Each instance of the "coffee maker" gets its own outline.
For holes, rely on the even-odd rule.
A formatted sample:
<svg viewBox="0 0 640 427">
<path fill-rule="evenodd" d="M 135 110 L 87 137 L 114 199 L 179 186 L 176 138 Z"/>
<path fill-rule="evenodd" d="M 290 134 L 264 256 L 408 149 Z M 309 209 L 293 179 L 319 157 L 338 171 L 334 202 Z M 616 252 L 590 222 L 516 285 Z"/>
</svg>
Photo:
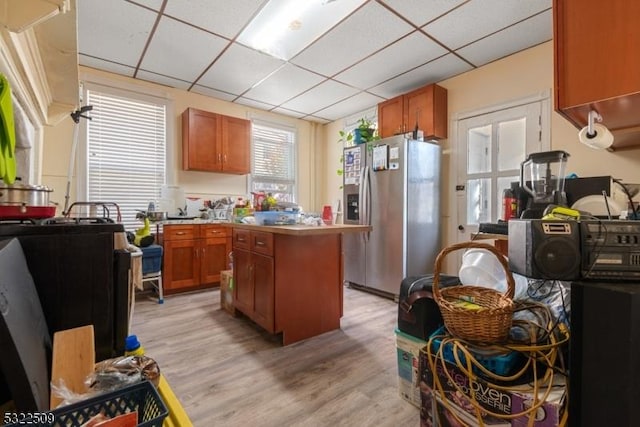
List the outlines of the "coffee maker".
<svg viewBox="0 0 640 427">
<path fill-rule="evenodd" d="M 564 188 L 566 163 L 569 156 L 567 152 L 560 150 L 555 151 L 541 152 L 529 154 L 525 161 L 521 163 L 520 174 L 520 186 L 521 190 L 518 203 L 525 207 L 520 216 L 524 219 L 541 219 L 545 208 L 549 205 L 567 206 L 567 202 Z"/>
</svg>

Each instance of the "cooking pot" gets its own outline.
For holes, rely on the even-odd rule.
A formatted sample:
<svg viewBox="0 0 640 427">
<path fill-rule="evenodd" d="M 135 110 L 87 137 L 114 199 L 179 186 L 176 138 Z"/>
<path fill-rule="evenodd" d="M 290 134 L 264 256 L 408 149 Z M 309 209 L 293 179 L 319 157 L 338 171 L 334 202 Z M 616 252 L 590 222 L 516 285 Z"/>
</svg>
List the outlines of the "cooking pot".
<svg viewBox="0 0 640 427">
<path fill-rule="evenodd" d="M 9 185 L 0 185 L 0 205 L 11 205 L 34 206 L 49 206 L 49 195 L 53 190 L 45 186 L 20 184 L 13 184 Z"/>
<path fill-rule="evenodd" d="M 55 216 L 56 207 L 50 205 L 49 199 L 49 195 L 53 190 L 47 187 L 36 185 L 16 184 L 6 185 L 0 185 L 0 218 L 7 219 L 13 219 L 32 218 L 36 219 L 47 218 Z"/>
</svg>

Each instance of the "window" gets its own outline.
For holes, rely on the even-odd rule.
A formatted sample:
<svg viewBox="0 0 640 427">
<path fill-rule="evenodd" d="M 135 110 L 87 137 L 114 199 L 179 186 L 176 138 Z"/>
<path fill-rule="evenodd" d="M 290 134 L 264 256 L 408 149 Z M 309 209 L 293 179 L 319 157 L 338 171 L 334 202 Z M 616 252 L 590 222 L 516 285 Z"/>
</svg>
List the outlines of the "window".
<svg viewBox="0 0 640 427">
<path fill-rule="evenodd" d="M 85 93 L 86 105 L 94 106 L 90 114 L 91 120 L 86 120 L 86 142 L 84 155 L 86 170 L 83 193 L 89 202 L 114 202 L 119 206 L 122 216 L 122 222 L 129 231 L 141 227 L 141 221 L 136 219 L 137 211 L 146 210 L 150 201 L 159 201 L 161 187 L 166 183 L 167 115 L 167 100 L 142 95 L 121 93 L 117 90 L 111 91 L 107 88 L 89 86 Z M 111 213 L 111 218 L 115 217 L 115 213 Z"/>
<path fill-rule="evenodd" d="M 252 192 L 258 192 L 271 193 L 278 201 L 295 202 L 296 198 L 296 172 L 295 168 L 296 148 L 296 129 L 290 126 L 269 123 L 258 120 L 252 120 L 252 171 L 250 188 Z"/>
</svg>

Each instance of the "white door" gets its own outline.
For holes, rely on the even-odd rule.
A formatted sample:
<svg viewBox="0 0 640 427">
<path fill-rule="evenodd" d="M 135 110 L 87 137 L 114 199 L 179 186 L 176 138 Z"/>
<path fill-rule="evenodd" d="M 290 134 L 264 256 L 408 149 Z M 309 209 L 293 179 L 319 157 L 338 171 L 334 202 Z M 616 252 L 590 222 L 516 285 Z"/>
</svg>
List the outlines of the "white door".
<svg viewBox="0 0 640 427">
<path fill-rule="evenodd" d="M 473 233 L 477 232 L 479 223 L 494 223 L 501 219 L 503 190 L 510 187 L 511 182 L 519 182 L 520 165 L 529 153 L 549 150 L 548 98 L 537 101 L 474 115 L 470 114 L 457 121 L 457 170 L 456 189 L 457 211 L 457 241 L 461 242 L 470 240 Z"/>
</svg>

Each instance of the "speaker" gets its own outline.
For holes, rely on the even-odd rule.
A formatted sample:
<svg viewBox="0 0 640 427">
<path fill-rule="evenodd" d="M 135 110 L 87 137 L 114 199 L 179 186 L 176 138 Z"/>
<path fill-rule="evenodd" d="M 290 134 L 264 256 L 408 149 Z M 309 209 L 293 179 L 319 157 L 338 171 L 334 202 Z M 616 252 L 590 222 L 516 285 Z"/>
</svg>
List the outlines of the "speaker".
<svg viewBox="0 0 640 427">
<path fill-rule="evenodd" d="M 571 336 L 569 352 L 570 368 L 569 426 L 586 427 L 606 426 L 627 427 L 638 426 L 638 403 L 640 399 L 640 318 L 640 283 L 600 282 L 572 282 L 571 287 Z"/>
<path fill-rule="evenodd" d="M 513 219 L 508 221 L 508 250 L 509 266 L 511 271 L 529 278 L 555 280 L 576 280 L 580 278 L 581 256 L 580 246 L 579 223 L 574 221 L 543 220 L 537 219 Z"/>
</svg>

